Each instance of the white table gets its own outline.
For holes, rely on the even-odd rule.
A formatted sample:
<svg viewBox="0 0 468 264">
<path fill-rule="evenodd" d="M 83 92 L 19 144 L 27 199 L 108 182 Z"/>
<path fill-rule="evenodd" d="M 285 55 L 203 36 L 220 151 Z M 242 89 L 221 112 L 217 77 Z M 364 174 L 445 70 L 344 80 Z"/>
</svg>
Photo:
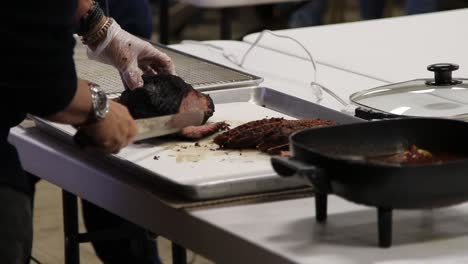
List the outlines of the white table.
<svg viewBox="0 0 468 264">
<path fill-rule="evenodd" d="M 11 130 L 10 140 L 17 146 L 24 168 L 33 173 L 72 193 L 77 195 L 190 249 L 220 263 L 309 263 L 308 259 L 320 256 L 317 252 L 300 253 L 292 250 L 286 239 L 290 232 L 292 239 L 300 239 L 304 236 L 314 235 L 311 229 L 297 229 L 299 233 L 306 232 L 298 237 L 290 230 L 290 226 L 302 221 L 305 228 L 313 227 L 313 222 L 308 223 L 304 218 L 310 219 L 313 215 L 311 204 L 314 199 L 303 199 L 284 202 L 199 211 L 191 213 L 174 209 L 159 199 L 157 193 L 134 179 L 131 175 L 117 168 L 92 160 L 86 153 L 62 143 L 35 129 L 27 130 L 18 127 Z M 307 85 L 311 76 L 308 63 L 301 60 L 266 50 L 258 49 L 246 63 L 247 70 L 254 69 L 251 73 L 260 74 L 266 79 L 265 84 L 285 92 L 290 92 L 297 96 L 309 98 L 309 89 Z M 364 78 L 323 66 L 319 66 L 321 82 L 340 93 L 345 94 L 352 92 L 355 86 L 367 88 L 382 84 L 374 80 Z M 175 47 L 221 63 L 226 63 L 222 56 L 201 46 L 185 45 Z M 214 42 L 239 56 L 249 46 L 240 42 Z M 333 200 L 329 203 L 331 210 L 354 210 L 352 205 Z M 329 98 L 325 98 L 322 104 L 332 107 L 337 103 Z M 288 208 L 288 217 L 272 217 L 272 216 Z M 369 246 L 369 251 L 383 254 L 387 252 Z M 342 249 L 342 245 L 331 243 L 330 248 Z M 348 246 L 359 252 L 361 247 Z"/>
<path fill-rule="evenodd" d="M 466 248 L 468 241 L 468 204 L 440 210 L 428 211 L 395 211 L 393 219 L 393 246 L 387 250 L 376 247 L 377 235 L 377 221 L 376 210 L 352 204 L 336 197 L 329 197 L 329 212 L 328 219 L 325 225 L 316 223 L 314 216 L 314 204 L 313 199 L 301 199 L 262 204 L 198 211 L 192 214 L 209 223 L 230 231 L 235 236 L 240 237 L 268 251 L 273 252 L 287 259 L 287 263 L 348 264 L 360 264 L 377 263 L 382 264 L 435 263 L 468 263 L 468 255 Z"/>
<path fill-rule="evenodd" d="M 317 101 L 310 86 L 310 82 L 313 81 L 314 71 L 312 63 L 295 57 L 285 55 L 269 50 L 261 48 L 254 48 L 248 56 L 242 69 L 234 63 L 229 61 L 219 51 L 205 46 L 194 44 L 187 44 L 185 45 L 173 45 L 173 47 L 187 53 L 193 54 L 230 67 L 251 73 L 257 76 L 263 77 L 264 81 L 261 85 L 311 101 Z M 317 75 L 317 81 L 336 93 L 343 98 L 347 98 L 353 93 L 362 90 L 386 84 L 373 79 L 363 77 L 330 67 L 318 64 Z M 249 44 L 235 41 L 208 41 L 208 43 L 224 48 L 226 55 L 234 55 L 239 61 L 250 46 Z M 343 106 L 326 93 L 323 93 L 323 100 L 319 103 L 326 107 L 340 111 L 343 110 Z"/>
<path fill-rule="evenodd" d="M 351 23 L 277 31 L 276 33 L 293 37 L 301 41 L 321 63 L 388 82 L 398 82 L 412 79 L 433 77 L 433 74 L 426 70 L 427 65 L 439 62 L 448 62 L 460 64 L 460 70 L 454 73 L 454 76 L 468 76 L 468 58 L 467 54 L 468 40 L 466 27 L 461 26 L 468 24 L 468 8 L 451 11 Z M 259 45 L 288 54 L 306 59 L 306 55 L 298 45 L 289 40 L 281 39 L 266 35 Z M 252 43 L 257 37 L 258 33 L 245 36 L 244 41 Z"/>
</svg>

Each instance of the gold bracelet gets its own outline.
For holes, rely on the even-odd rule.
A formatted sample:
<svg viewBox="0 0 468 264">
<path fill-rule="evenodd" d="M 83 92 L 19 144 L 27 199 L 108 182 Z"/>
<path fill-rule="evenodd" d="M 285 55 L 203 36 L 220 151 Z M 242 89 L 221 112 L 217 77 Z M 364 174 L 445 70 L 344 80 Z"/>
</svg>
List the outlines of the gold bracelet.
<svg viewBox="0 0 468 264">
<path fill-rule="evenodd" d="M 82 42 L 86 45 L 91 45 L 95 43 L 103 37 L 106 36 L 108 30 L 114 20 L 111 18 L 107 18 L 106 22 L 103 25 L 100 29 L 93 32 L 84 36 L 83 35 Z"/>
</svg>

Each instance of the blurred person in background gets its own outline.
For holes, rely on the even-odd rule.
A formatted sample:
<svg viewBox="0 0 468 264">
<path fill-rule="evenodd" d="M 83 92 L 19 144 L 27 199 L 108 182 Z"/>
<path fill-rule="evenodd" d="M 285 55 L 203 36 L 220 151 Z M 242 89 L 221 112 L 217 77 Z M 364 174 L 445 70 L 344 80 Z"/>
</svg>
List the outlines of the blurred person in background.
<svg viewBox="0 0 468 264">
<path fill-rule="evenodd" d="M 322 25 L 326 13 L 329 6 L 329 0 L 311 0 L 293 12 L 289 20 L 289 27 L 292 28 L 313 26 Z M 408 15 L 418 14 L 432 12 L 440 10 L 443 1 L 439 0 L 407 0 L 405 3 L 405 10 Z M 361 16 L 363 20 L 382 18 L 384 15 L 384 11 L 387 1 L 385 0 L 359 0 Z"/>
<path fill-rule="evenodd" d="M 385 0 L 360 0 L 360 10 L 362 19 L 366 20 L 382 18 L 384 15 L 384 11 L 387 1 Z M 440 10 L 440 0 L 406 0 L 405 3 L 405 10 L 407 15 L 419 14 L 433 12 Z"/>
<path fill-rule="evenodd" d="M 311 26 L 315 26 L 323 24 L 323 19 L 328 7 L 328 0 L 313 0 L 303 5 L 293 13 L 289 19 L 288 24 L 290 28 L 304 27 Z"/>
</svg>

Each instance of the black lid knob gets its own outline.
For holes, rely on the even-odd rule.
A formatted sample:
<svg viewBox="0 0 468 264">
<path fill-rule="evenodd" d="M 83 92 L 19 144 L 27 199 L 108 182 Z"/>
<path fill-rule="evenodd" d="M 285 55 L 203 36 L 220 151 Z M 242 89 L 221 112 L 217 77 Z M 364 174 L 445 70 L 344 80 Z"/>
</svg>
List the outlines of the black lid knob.
<svg viewBox="0 0 468 264">
<path fill-rule="evenodd" d="M 460 84 L 461 82 L 460 80 L 452 79 L 452 72 L 459 69 L 459 65 L 455 64 L 445 63 L 436 63 L 438 64 L 433 64 L 428 66 L 427 69 L 434 72 L 434 77 L 435 75 L 433 82 L 432 80 L 427 82 L 428 85 L 443 86 Z"/>
</svg>

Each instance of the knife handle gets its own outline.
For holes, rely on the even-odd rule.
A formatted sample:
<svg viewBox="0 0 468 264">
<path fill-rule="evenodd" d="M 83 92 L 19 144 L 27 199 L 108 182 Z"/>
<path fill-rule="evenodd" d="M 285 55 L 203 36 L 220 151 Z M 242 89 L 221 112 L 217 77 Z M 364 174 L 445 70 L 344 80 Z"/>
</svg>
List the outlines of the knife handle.
<svg viewBox="0 0 468 264">
<path fill-rule="evenodd" d="M 86 147 L 94 145 L 94 143 L 93 139 L 81 130 L 78 130 L 75 134 L 73 138 L 74 141 L 77 146 L 84 149 Z"/>
</svg>

